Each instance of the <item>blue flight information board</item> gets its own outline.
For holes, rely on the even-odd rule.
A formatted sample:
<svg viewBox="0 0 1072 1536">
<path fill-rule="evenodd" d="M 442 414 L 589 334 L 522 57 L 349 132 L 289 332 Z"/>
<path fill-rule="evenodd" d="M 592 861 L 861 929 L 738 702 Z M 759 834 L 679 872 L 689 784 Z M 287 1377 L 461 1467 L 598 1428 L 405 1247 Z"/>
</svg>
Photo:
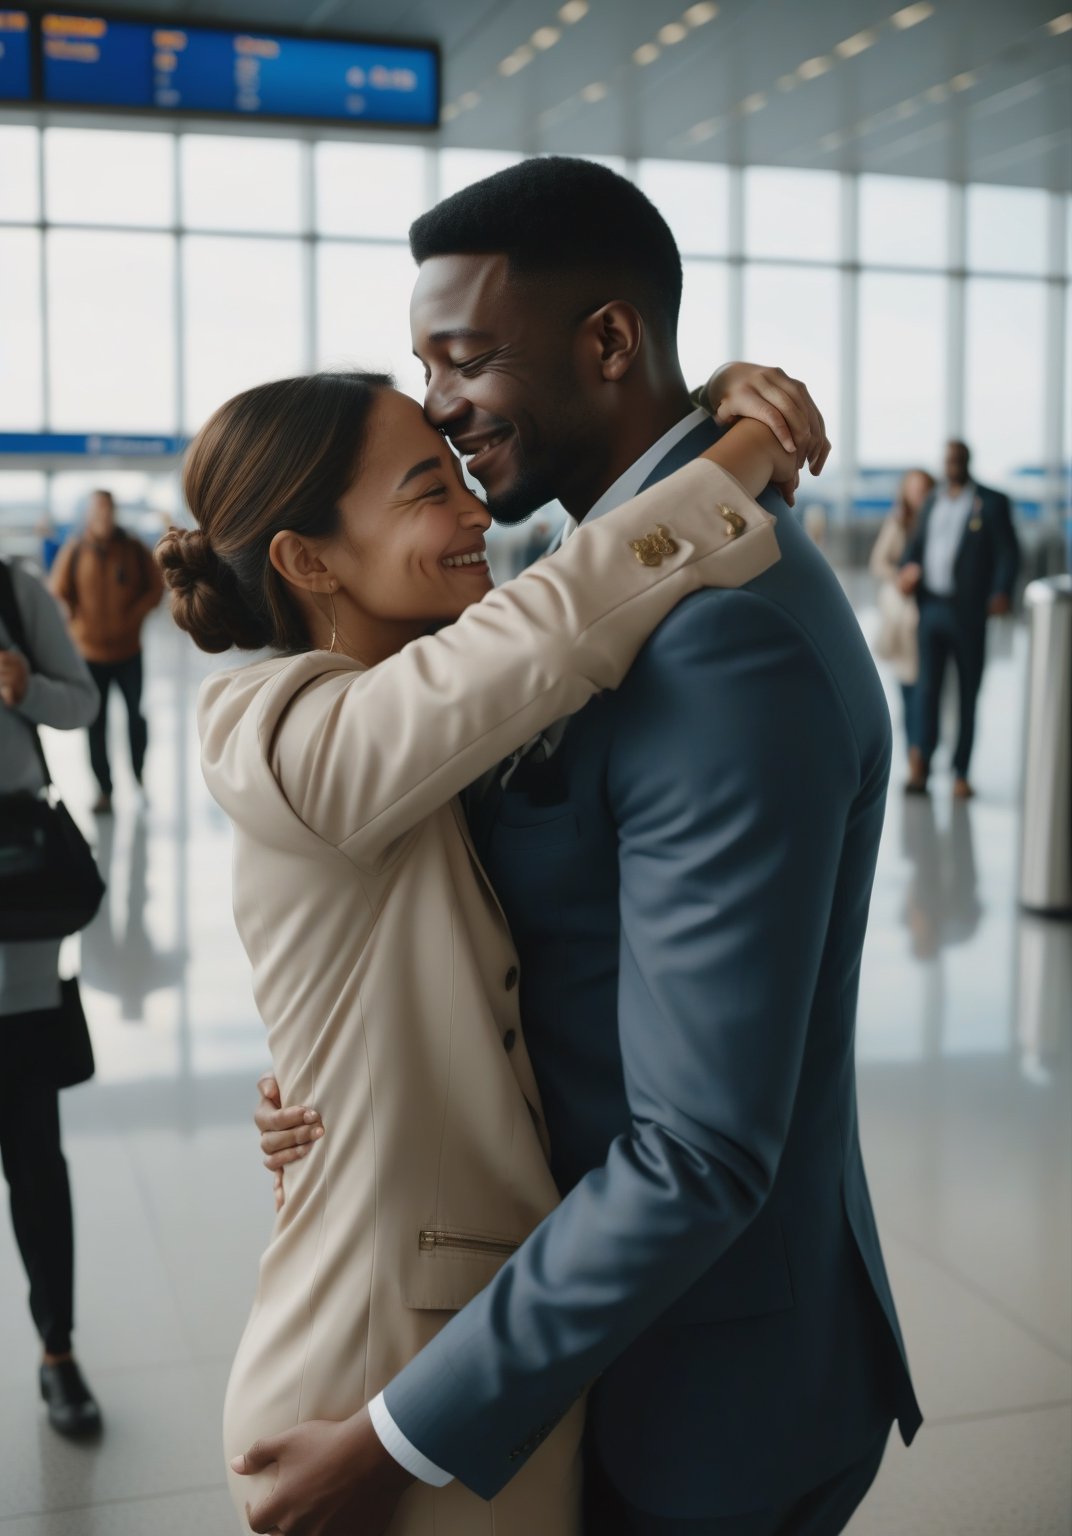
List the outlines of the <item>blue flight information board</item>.
<svg viewBox="0 0 1072 1536">
<path fill-rule="evenodd" d="M 0 10 L 0 100 L 29 101 L 32 95 L 30 28 L 28 12 Z"/>
<path fill-rule="evenodd" d="M 286 36 L 255 32 L 120 21 L 100 17 L 50 13 L 41 18 L 44 100 L 56 103 L 251 117 L 293 118 L 436 127 L 439 108 L 438 56 L 434 47 Z"/>
</svg>

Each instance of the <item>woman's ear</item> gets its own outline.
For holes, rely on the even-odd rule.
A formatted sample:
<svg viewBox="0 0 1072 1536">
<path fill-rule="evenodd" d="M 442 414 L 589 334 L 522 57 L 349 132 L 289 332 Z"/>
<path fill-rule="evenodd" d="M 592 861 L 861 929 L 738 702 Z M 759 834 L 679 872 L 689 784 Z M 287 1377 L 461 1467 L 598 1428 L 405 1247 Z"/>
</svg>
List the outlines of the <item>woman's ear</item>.
<svg viewBox="0 0 1072 1536">
<path fill-rule="evenodd" d="M 588 316 L 584 323 L 585 338 L 591 347 L 599 373 L 606 382 L 618 382 L 623 379 L 635 362 L 643 340 L 644 324 L 639 311 L 625 300 L 605 304 Z"/>
<path fill-rule="evenodd" d="M 292 586 L 311 593 L 322 593 L 334 590 L 337 585 L 321 558 L 295 532 L 284 530 L 274 535 L 269 546 L 269 560 L 279 575 Z"/>
</svg>

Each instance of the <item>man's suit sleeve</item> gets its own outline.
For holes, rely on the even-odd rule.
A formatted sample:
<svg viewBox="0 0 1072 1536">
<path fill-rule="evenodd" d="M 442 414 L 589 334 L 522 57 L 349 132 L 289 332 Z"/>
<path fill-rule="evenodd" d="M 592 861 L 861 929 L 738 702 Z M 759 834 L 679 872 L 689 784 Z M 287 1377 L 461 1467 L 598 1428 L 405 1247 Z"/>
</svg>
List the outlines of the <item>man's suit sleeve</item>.
<svg viewBox="0 0 1072 1536">
<path fill-rule="evenodd" d="M 408 1440 L 482 1496 L 491 1497 L 511 1478 L 577 1395 L 723 1254 L 760 1210 L 771 1188 L 787 1135 L 847 817 L 860 780 L 859 758 L 846 711 L 822 663 L 785 612 L 751 590 L 692 597 L 673 614 L 642 654 L 613 704 L 616 724 L 607 784 L 620 834 L 621 926 L 619 1029 L 631 1124 L 610 1146 L 605 1163 L 583 1178 L 490 1283 L 386 1388 L 386 1406 Z"/>
<path fill-rule="evenodd" d="M 1011 598 L 1020 564 L 1020 548 L 1013 522 L 1010 501 L 1006 495 L 998 493 L 996 497 L 995 513 L 996 535 L 996 556 L 993 583 L 993 591 L 990 595 L 1003 595 Z"/>
</svg>

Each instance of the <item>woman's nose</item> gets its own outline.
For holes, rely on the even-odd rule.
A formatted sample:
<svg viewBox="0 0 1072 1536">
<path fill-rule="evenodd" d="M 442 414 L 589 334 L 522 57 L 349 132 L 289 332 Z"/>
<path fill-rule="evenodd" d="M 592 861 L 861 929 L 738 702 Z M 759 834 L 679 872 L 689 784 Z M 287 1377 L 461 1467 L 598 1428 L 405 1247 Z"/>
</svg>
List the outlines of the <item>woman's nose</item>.
<svg viewBox="0 0 1072 1536">
<path fill-rule="evenodd" d="M 476 496 L 466 492 L 466 504 L 459 518 L 459 526 L 468 529 L 480 529 L 485 530 L 490 527 L 493 520 L 487 507 Z"/>
</svg>

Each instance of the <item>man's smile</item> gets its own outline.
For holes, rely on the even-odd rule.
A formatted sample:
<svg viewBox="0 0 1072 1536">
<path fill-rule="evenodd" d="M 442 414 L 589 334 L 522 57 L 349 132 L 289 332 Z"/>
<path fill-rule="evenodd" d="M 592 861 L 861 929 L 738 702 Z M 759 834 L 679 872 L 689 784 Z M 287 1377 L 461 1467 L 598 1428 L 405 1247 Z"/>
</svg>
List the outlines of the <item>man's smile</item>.
<svg viewBox="0 0 1072 1536">
<path fill-rule="evenodd" d="M 515 434 L 511 427 L 504 426 L 487 433 L 471 434 L 450 438 L 452 446 L 462 457 L 468 470 L 478 479 L 482 479 L 482 472 L 493 460 L 493 456 L 499 448 L 513 440 Z"/>
</svg>

